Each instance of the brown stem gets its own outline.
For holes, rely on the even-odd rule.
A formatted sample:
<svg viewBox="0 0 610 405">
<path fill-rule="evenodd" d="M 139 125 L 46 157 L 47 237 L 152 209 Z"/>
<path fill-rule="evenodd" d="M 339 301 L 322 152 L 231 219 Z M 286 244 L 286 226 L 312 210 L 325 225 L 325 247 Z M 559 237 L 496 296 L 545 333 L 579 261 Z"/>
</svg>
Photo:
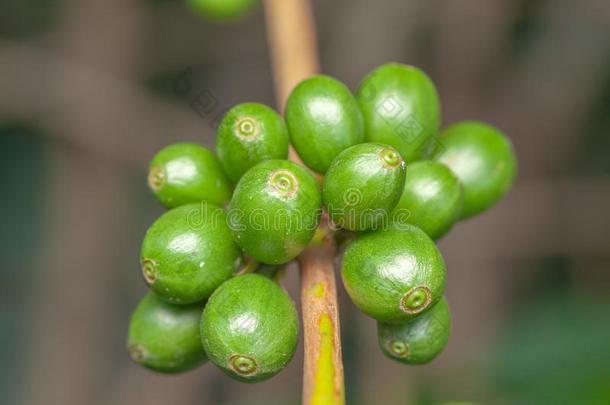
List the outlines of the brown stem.
<svg viewBox="0 0 610 405">
<path fill-rule="evenodd" d="M 313 244 L 299 257 L 301 276 L 301 298 L 303 317 L 304 340 L 303 405 L 344 405 L 344 383 L 338 308 L 333 260 L 336 250 L 333 234 L 329 232 L 323 240 Z M 319 65 L 313 14 L 309 0 L 265 0 L 268 38 L 271 51 L 278 104 L 282 110 L 290 92 L 302 80 L 319 72 Z M 298 160 L 296 154 L 291 149 L 291 159 Z"/>
<path fill-rule="evenodd" d="M 333 234 L 329 233 L 321 244 L 312 246 L 302 253 L 299 259 L 301 271 L 301 297 L 305 343 L 303 386 L 303 405 L 331 405 L 344 404 L 344 387 L 339 318 L 333 261 L 336 250 Z"/>
<path fill-rule="evenodd" d="M 267 32 L 274 73 L 277 100 L 281 110 L 292 89 L 302 80 L 319 72 L 319 64 L 315 30 L 315 25 L 309 0 L 265 0 L 265 11 L 267 23 Z"/>
</svg>

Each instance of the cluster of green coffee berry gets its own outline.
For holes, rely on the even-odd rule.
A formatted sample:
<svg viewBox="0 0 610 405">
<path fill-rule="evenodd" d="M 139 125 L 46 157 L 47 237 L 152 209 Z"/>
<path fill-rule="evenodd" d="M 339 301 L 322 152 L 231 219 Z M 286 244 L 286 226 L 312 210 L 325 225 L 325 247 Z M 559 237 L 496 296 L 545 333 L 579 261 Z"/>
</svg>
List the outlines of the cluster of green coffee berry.
<svg viewBox="0 0 610 405">
<path fill-rule="evenodd" d="M 151 190 L 168 209 L 146 232 L 141 251 L 141 270 L 151 290 L 132 315 L 127 347 L 135 362 L 162 372 L 179 372 L 209 360 L 230 375 L 242 381 L 258 381 L 277 374 L 292 358 L 298 341 L 298 320 L 294 304 L 274 276 L 277 269 L 296 258 L 317 235 L 350 235 L 342 260 L 342 282 L 355 305 L 378 322 L 379 343 L 385 354 L 406 364 L 429 363 L 446 345 L 450 328 L 450 317 L 445 295 L 446 265 L 434 241 L 447 233 L 457 220 L 478 214 L 498 201 L 511 185 L 517 167 L 510 142 L 495 128 L 478 122 L 457 123 L 440 132 L 440 104 L 435 86 L 426 74 L 415 67 L 387 63 L 365 76 L 355 97 L 344 84 L 328 76 L 316 76 L 299 83 L 285 105 L 285 119 L 269 107 L 254 103 L 239 104 L 228 112 L 218 128 L 216 154 L 196 144 L 175 144 L 162 149 L 152 160 L 148 178 Z M 290 142 L 307 168 L 287 160 Z"/>
</svg>

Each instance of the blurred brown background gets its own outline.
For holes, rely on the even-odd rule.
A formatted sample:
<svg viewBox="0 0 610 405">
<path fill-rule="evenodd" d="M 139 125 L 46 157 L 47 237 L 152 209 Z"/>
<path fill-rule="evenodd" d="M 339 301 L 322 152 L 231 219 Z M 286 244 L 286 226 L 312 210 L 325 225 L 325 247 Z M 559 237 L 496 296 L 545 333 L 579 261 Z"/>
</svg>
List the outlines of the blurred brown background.
<svg viewBox="0 0 610 405">
<path fill-rule="evenodd" d="M 3 0 L 0 4 L 0 212 L 0 403 L 29 405 L 299 404 L 302 354 L 278 377 L 254 386 L 231 381 L 211 365 L 182 376 L 164 378 L 131 365 L 123 345 L 129 313 L 146 290 L 138 270 L 138 246 L 148 225 L 163 211 L 144 186 L 147 162 L 158 148 L 175 141 L 193 140 L 214 146 L 214 124 L 235 102 L 254 101 L 275 104 L 262 10 L 238 23 L 218 24 L 195 17 L 180 0 Z M 453 335 L 446 351 L 431 365 L 408 369 L 383 357 L 377 347 L 375 323 L 357 311 L 340 291 L 348 405 L 432 404 L 446 400 L 469 400 L 487 404 L 610 404 L 610 3 L 606 0 L 463 0 L 319 0 L 314 2 L 323 70 L 354 87 L 367 71 L 390 60 L 422 66 L 436 80 L 443 103 L 445 124 L 462 119 L 483 119 L 500 127 L 513 139 L 520 162 L 519 180 L 507 198 L 488 213 L 459 225 L 440 245 L 449 267 L 448 295 L 454 317 Z M 299 282 L 294 270 L 286 281 L 295 299 Z"/>
</svg>

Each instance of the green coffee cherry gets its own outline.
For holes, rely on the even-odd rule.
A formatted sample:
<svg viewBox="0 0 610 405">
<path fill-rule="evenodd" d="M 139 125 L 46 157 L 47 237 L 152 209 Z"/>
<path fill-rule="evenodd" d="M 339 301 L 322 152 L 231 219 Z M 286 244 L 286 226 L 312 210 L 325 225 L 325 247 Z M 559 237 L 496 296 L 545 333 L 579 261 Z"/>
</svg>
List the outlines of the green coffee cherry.
<svg viewBox="0 0 610 405">
<path fill-rule="evenodd" d="M 367 75 L 363 80 L 356 94 L 359 103 L 364 116 L 366 140 L 370 142 L 377 142 L 391 145 L 399 151 L 406 162 L 410 163 L 428 157 L 437 142 L 435 138 L 439 129 L 440 121 L 440 105 L 438 95 L 434 84 L 424 72 L 414 67 L 393 63 L 389 63 L 379 67 Z"/>
<path fill-rule="evenodd" d="M 455 124 L 445 129 L 439 137 L 443 147 L 437 159 L 448 166 L 457 176 L 463 184 L 464 194 L 464 201 L 461 218 L 467 218 L 482 212 L 492 206 L 504 196 L 512 184 L 516 174 L 517 168 L 516 158 L 510 140 L 496 128 L 479 122 L 469 121 Z"/>
<path fill-rule="evenodd" d="M 400 229 L 392 227 L 386 230 L 361 235 L 347 247 L 342 264 L 342 277 L 345 288 L 355 305 L 368 315 L 381 322 L 394 323 L 413 319 L 436 303 L 442 297 L 445 287 L 446 271 L 444 261 L 434 242 L 420 229 L 411 225 L 401 225 Z"/>
<path fill-rule="evenodd" d="M 127 346 L 130 356 L 136 363 L 153 370 L 166 373 L 175 373 L 185 371 L 204 363 L 207 359 L 201 343 L 199 323 L 203 309 L 203 304 L 177 306 L 165 302 L 150 291 L 140 302 L 132 315 L 129 327 Z"/>
<path fill-rule="evenodd" d="M 219 21 L 226 21 L 238 19 L 248 14 L 255 7 L 259 4 L 259 0 L 186 0 L 188 5 L 196 12 L 206 18 Z"/>
<path fill-rule="evenodd" d="M 229 220 L 234 239 L 245 253 L 260 262 L 268 264 L 283 264 L 295 258 L 307 245 L 314 235 L 319 223 L 321 212 L 321 200 L 319 187 L 314 179 L 303 167 L 286 160 L 269 160 L 258 164 L 243 175 L 236 188 L 229 206 Z"/>
<path fill-rule="evenodd" d="M 207 299 L 218 286 L 231 277 L 240 263 L 240 253 L 232 238 L 223 210 L 211 204 L 200 203 L 182 206 L 168 211 L 156 220 L 146 233 L 141 250 L 141 269 L 146 281 L 154 292 L 167 301 L 176 304 L 188 304 Z"/>
<path fill-rule="evenodd" d="M 396 324 L 378 323 L 378 338 L 381 349 L 385 355 L 397 361 L 407 364 L 425 364 L 433 360 L 445 347 L 449 339 L 451 324 L 449 308 L 446 299 L 442 298 L 439 302 L 427 311 L 416 318 L 408 321 Z"/>
<path fill-rule="evenodd" d="M 298 339 L 298 323 L 296 310 L 290 298 L 280 286 L 266 277 L 256 274 L 249 274 L 233 278 L 222 285 L 212 296 L 206 306 L 201 319 L 201 333 L 203 346 L 211 361 L 232 377 L 244 382 L 257 382 L 271 377 L 279 372 L 289 363 L 295 352 Z"/>
<path fill-rule="evenodd" d="M 413 224 L 421 228 L 433 239 L 437 239 L 446 234 L 459 218 L 462 209 L 463 197 L 462 185 L 453 172 L 443 164 L 432 161 L 419 161 L 409 166 L 405 182 L 404 190 L 400 200 L 392 214 L 393 221 L 398 224 L 407 223 Z"/>
<path fill-rule="evenodd" d="M 291 141 L 299 156 L 308 167 L 319 173 L 325 173 L 336 156 L 344 150 L 353 145 L 364 142 L 364 128 L 362 114 L 353 95 L 344 84 L 329 76 L 315 76 L 301 82 L 292 92 L 287 102 L 285 113 Z"/>
<path fill-rule="evenodd" d="M 219 162 L 212 152 L 205 148 L 196 144 L 186 143 L 178 143 L 166 147 L 156 154 L 150 164 L 148 179 L 148 185 L 160 202 L 167 207 L 171 208 L 190 203 L 204 201 L 223 206 L 231 197 L 231 185 L 223 172 Z"/>
<path fill-rule="evenodd" d="M 364 143 L 349 148 L 338 155 L 331 165 L 325 177 L 323 189 L 323 202 L 333 222 L 342 228 L 359 231 L 378 228 L 386 225 L 389 221 L 390 214 L 400 199 L 404 186 L 406 166 L 399 153 L 392 147 L 380 144 Z"/>
<path fill-rule="evenodd" d="M 245 103 L 233 107 L 222 120 L 218 130 L 216 151 L 225 172 L 235 184 L 247 170 L 264 160 L 275 159 L 286 159 L 288 155 L 289 138 L 287 129 L 283 118 L 272 109 L 264 105 L 256 103 Z"/>
</svg>

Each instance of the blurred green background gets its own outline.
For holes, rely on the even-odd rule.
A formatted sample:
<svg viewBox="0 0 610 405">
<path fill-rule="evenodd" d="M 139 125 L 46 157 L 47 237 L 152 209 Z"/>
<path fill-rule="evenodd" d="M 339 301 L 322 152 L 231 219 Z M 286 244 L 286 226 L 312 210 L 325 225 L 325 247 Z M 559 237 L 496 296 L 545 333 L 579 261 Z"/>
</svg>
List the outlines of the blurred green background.
<svg viewBox="0 0 610 405">
<path fill-rule="evenodd" d="M 162 145 L 188 139 L 213 147 L 215 122 L 236 102 L 256 101 L 274 105 L 273 85 L 262 10 L 239 22 L 220 24 L 194 17 L 180 0 L 3 0 L 0 4 L 0 174 L 2 187 L 0 203 L 0 386 L 2 403 L 35 405 L 108 404 L 296 404 L 300 403 L 302 353 L 280 376 L 258 385 L 242 385 L 225 377 L 211 365 L 182 376 L 164 378 L 131 365 L 123 345 L 129 313 L 146 290 L 138 271 L 138 248 L 145 229 L 163 211 L 145 188 L 147 162 Z M 610 16 L 610 3 L 605 0 L 469 0 L 454 2 L 435 0 L 314 0 L 323 72 L 344 80 L 353 90 L 363 75 L 378 65 L 392 60 L 421 66 L 436 80 L 443 103 L 445 125 L 460 119 L 482 119 L 501 127 L 514 142 L 520 161 L 520 174 L 512 193 L 489 213 L 458 225 L 440 244 L 449 268 L 448 296 L 454 316 L 452 337 L 446 351 L 431 365 L 409 368 L 385 359 L 377 348 L 375 323 L 357 312 L 340 289 L 348 405 L 432 404 L 453 399 L 505 405 L 610 404 Z M 299 297 L 296 269 L 285 280 L 293 297 Z"/>
</svg>

